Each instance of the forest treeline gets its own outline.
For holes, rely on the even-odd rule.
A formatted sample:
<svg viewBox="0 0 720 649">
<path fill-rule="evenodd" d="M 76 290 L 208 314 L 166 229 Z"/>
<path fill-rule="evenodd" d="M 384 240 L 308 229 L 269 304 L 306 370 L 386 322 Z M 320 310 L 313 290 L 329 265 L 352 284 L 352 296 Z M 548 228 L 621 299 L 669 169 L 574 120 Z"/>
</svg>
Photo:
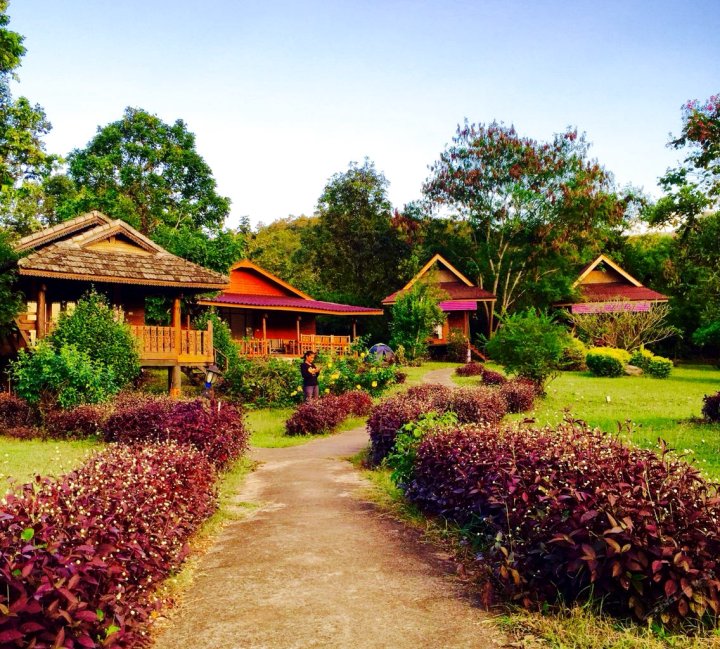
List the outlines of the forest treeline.
<svg viewBox="0 0 720 649">
<path fill-rule="evenodd" d="M 234 228 L 226 227 L 231 200 L 218 194 L 213 172 L 196 149 L 194 135 L 181 119 L 169 125 L 147 110 L 128 106 L 117 121 L 100 127 L 88 144 L 62 156 L 47 152 L 44 139 L 52 127 L 42 107 L 23 97 L 14 97 L 10 87 L 25 52 L 22 36 L 9 28 L 8 0 L 0 0 L 0 262 L 5 270 L 0 281 L 0 322 L 10 323 L 20 299 L 13 291 L 13 239 L 94 209 L 126 221 L 175 254 L 222 272 L 245 256 L 319 299 L 374 306 L 405 283 L 434 253 L 440 253 L 470 279 L 497 295 L 497 316 L 531 307 L 546 307 L 573 296 L 571 286 L 581 267 L 604 252 L 643 283 L 671 296 L 671 321 L 683 334 L 673 342 L 681 352 L 720 346 L 720 100 L 718 95 L 682 106 L 679 134 L 668 143 L 682 159 L 659 180 L 664 196 L 653 202 L 632 187 L 618 188 L 610 172 L 592 158 L 585 135 L 570 128 L 545 141 L 533 139 L 498 121 L 460 124 L 445 149 L 432 161 L 416 201 L 394 207 L 388 197 L 389 179 L 367 158 L 318 183 L 318 201 L 314 215 L 289 216 L 251 229 L 248 218 Z"/>
</svg>

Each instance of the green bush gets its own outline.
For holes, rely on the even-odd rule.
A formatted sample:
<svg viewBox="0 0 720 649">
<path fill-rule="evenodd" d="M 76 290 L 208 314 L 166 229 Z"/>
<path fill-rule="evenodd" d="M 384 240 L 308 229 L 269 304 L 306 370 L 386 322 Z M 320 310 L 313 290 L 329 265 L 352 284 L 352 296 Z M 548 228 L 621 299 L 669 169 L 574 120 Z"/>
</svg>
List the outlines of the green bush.
<svg viewBox="0 0 720 649">
<path fill-rule="evenodd" d="M 201 330 L 207 330 L 208 322 L 212 321 L 213 325 L 213 346 L 227 361 L 227 369 L 236 365 L 239 361 L 240 356 L 238 346 L 232 338 L 232 333 L 228 324 L 224 321 L 213 311 L 206 311 L 195 319 L 193 323 L 196 329 Z M 218 358 L 218 364 L 222 367 L 222 359 Z"/>
<path fill-rule="evenodd" d="M 286 407 L 302 401 L 302 381 L 299 369 L 299 361 L 290 362 L 278 359 L 251 359 L 243 357 L 239 357 L 236 363 L 230 366 L 226 372 L 221 388 L 230 396 L 235 398 L 244 403 L 264 407 Z"/>
<path fill-rule="evenodd" d="M 103 296 L 94 291 L 90 291 L 81 298 L 72 312 L 61 314 L 56 328 L 49 338 L 56 350 L 71 345 L 87 355 L 91 360 L 111 370 L 118 385 L 124 387 L 135 379 L 140 374 L 139 356 L 136 342 L 128 325 L 121 321 Z"/>
<path fill-rule="evenodd" d="M 576 337 L 572 336 L 568 336 L 563 351 L 560 363 L 563 370 L 570 371 L 583 371 L 587 369 L 585 360 L 587 353 L 587 348 L 583 341 Z"/>
<path fill-rule="evenodd" d="M 21 350 L 16 361 L 11 362 L 11 374 L 17 394 L 35 406 L 51 407 L 56 404 L 64 409 L 70 409 L 82 404 L 105 402 L 119 391 L 120 387 L 113 369 L 92 358 L 84 351 L 71 344 L 63 345 L 57 348 L 47 339 L 37 344 L 31 351 Z"/>
<path fill-rule="evenodd" d="M 491 357 L 503 365 L 507 371 L 520 377 L 529 379 L 542 388 L 548 380 L 557 374 L 561 368 L 561 359 L 568 335 L 563 326 L 556 323 L 551 316 L 546 313 L 530 309 L 523 312 L 513 314 L 504 318 L 500 327 L 486 345 L 487 351 Z"/>
<path fill-rule="evenodd" d="M 411 289 L 399 295 L 391 310 L 390 330 L 392 334 L 390 345 L 392 349 L 396 350 L 402 345 L 406 359 L 412 361 L 426 356 L 428 352 L 428 339 L 436 326 L 442 324 L 446 318 L 439 305 L 444 295 L 435 286 L 418 280 Z"/>
<path fill-rule="evenodd" d="M 467 355 L 469 340 L 460 329 L 452 329 L 449 334 L 447 348 L 447 360 L 453 362 L 463 363 L 467 362 Z"/>
<path fill-rule="evenodd" d="M 625 350 L 607 347 L 594 347 L 589 349 L 586 358 L 586 364 L 591 373 L 597 376 L 614 377 L 620 376 L 624 374 L 624 366 L 630 362 L 630 354 Z"/>
<path fill-rule="evenodd" d="M 673 366 L 673 362 L 665 357 L 657 356 L 643 347 L 634 351 L 630 359 L 630 364 L 640 367 L 646 373 L 656 378 L 667 378 L 671 373 Z"/>
<path fill-rule="evenodd" d="M 356 357 L 330 358 L 326 360 L 322 357 L 315 362 L 322 369 L 319 378 L 319 385 L 321 394 L 339 394 L 354 390 L 362 390 L 374 396 L 379 396 L 384 393 L 388 386 L 396 381 L 397 368 L 393 365 L 387 365 L 380 360 L 370 359 L 363 353 Z"/>
</svg>

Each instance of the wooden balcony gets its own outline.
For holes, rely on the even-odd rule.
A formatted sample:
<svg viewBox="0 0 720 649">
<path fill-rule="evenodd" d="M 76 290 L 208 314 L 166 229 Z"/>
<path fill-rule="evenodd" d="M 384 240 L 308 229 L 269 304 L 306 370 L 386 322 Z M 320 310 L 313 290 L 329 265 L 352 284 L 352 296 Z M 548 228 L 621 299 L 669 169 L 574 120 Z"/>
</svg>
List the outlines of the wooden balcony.
<svg viewBox="0 0 720 649">
<path fill-rule="evenodd" d="M 150 367 L 206 365 L 214 361 L 212 322 L 208 322 L 208 329 L 204 331 L 171 327 L 149 326 L 131 326 L 133 336 L 137 339 L 141 365 Z"/>
</svg>

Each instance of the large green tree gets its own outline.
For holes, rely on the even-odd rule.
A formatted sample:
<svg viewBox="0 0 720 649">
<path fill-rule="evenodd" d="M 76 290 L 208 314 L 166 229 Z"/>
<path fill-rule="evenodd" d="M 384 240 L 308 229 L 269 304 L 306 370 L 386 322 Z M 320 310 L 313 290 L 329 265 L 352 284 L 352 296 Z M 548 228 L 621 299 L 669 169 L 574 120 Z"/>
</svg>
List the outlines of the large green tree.
<svg viewBox="0 0 720 649">
<path fill-rule="evenodd" d="M 672 225 L 678 228 L 683 236 L 695 227 L 702 216 L 718 210 L 720 203 L 720 94 L 716 94 L 704 102 L 693 100 L 687 102 L 682 109 L 682 128 L 680 136 L 671 140 L 668 146 L 685 152 L 685 157 L 681 165 L 668 171 L 659 180 L 665 194 L 650 211 L 649 220 L 654 225 Z"/>
<path fill-rule="evenodd" d="M 595 161 L 588 158 L 588 143 L 572 129 L 557 135 L 549 142 L 540 142 L 518 135 L 514 128 L 494 122 L 486 126 L 466 123 L 458 127 L 452 142 L 431 167 L 431 175 L 423 187 L 427 199 L 450 218 L 467 222 L 471 246 L 464 268 L 474 267 L 473 275 L 479 285 L 497 295 L 499 315 L 527 304 L 547 304 L 567 296 L 578 267 L 602 250 L 608 240 L 618 236 L 626 223 L 631 196 L 620 197 L 615 191 L 610 175 Z"/>
<path fill-rule="evenodd" d="M 10 81 L 16 77 L 15 70 L 20 66 L 22 57 L 26 52 L 21 35 L 9 29 L 8 1 L 0 0 L 0 225 L 9 228 L 22 235 L 40 226 L 33 209 L 44 181 L 50 174 L 58 161 L 57 157 L 46 153 L 43 137 L 50 131 L 51 125 L 41 107 L 24 97 L 14 99 L 10 90 Z"/>
<path fill-rule="evenodd" d="M 335 174 L 327 184 L 317 206 L 318 223 L 315 227 L 303 231 L 303 247 L 308 253 L 307 263 L 311 264 L 317 276 L 322 296 L 326 298 L 360 305 L 377 306 L 384 297 L 396 290 L 402 282 L 398 275 L 399 260 L 407 254 L 407 248 L 392 225 L 392 209 L 387 194 L 388 182 L 383 174 L 376 169 L 373 163 L 366 159 L 362 165 L 351 163 L 347 171 Z"/>
<path fill-rule="evenodd" d="M 315 295 L 319 289 L 317 276 L 312 267 L 308 262 L 309 255 L 303 246 L 302 233 L 313 228 L 318 223 L 318 218 L 301 215 L 279 219 L 267 225 L 259 225 L 248 242 L 248 257 L 262 267 L 307 293 Z"/>
<path fill-rule="evenodd" d="M 169 124 L 142 109 L 128 107 L 120 120 L 98 128 L 98 132 L 85 148 L 72 151 L 68 157 L 68 174 L 78 187 L 78 194 L 59 208 L 65 218 L 92 209 L 98 209 L 113 217 L 123 219 L 150 237 L 162 226 L 174 229 L 189 228 L 195 230 L 217 231 L 221 228 L 229 212 L 230 200 L 218 194 L 211 169 L 196 150 L 194 133 L 189 132 L 182 119 Z"/>
</svg>

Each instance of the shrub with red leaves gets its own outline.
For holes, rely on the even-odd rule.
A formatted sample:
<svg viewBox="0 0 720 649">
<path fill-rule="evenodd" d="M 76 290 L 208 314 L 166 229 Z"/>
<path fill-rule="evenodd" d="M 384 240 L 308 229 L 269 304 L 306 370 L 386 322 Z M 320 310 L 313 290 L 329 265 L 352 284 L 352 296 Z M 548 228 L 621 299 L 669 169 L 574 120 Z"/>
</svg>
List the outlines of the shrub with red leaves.
<svg viewBox="0 0 720 649">
<path fill-rule="evenodd" d="M 468 377 L 471 376 L 481 376 L 485 370 L 484 365 L 478 362 L 472 361 L 460 367 L 456 368 L 455 373 L 458 376 Z"/>
<path fill-rule="evenodd" d="M 720 423 L 720 392 L 713 395 L 708 395 L 704 396 L 703 401 L 702 413 L 704 418 L 708 421 L 716 423 Z"/>
<path fill-rule="evenodd" d="M 397 371 L 395 375 L 395 380 L 396 384 L 404 384 L 406 381 L 408 376 L 406 372 Z"/>
<path fill-rule="evenodd" d="M 463 424 L 476 423 L 497 423 L 504 417 L 508 410 L 508 406 L 503 396 L 498 390 L 485 387 L 455 388 L 451 393 L 448 404 L 446 409 L 456 415 L 459 423 Z"/>
<path fill-rule="evenodd" d="M 554 429 L 463 428 L 426 437 L 419 446 L 406 496 L 425 511 L 443 516 L 487 538 L 486 555 L 515 597 L 528 604 L 539 599 L 573 601 L 593 595 L 604 600 L 604 607 L 625 616 L 629 610 L 637 617 L 677 625 L 688 619 L 716 621 L 720 608 L 720 500 L 716 486 L 706 482 L 697 469 L 663 451 L 660 455 L 625 445 L 616 438 L 589 428 L 583 422 L 567 421 Z"/>
<path fill-rule="evenodd" d="M 489 385 L 501 385 L 507 382 L 508 379 L 502 374 L 498 372 L 492 370 L 484 369 L 482 373 L 481 379 L 484 384 Z"/>
<path fill-rule="evenodd" d="M 43 430 L 34 426 L 20 425 L 22 426 L 16 426 L 11 428 L 3 429 L 2 432 L 5 436 L 21 440 L 40 439 L 44 439 L 45 435 Z"/>
<path fill-rule="evenodd" d="M 53 410 L 45 415 L 44 424 L 47 435 L 52 438 L 67 439 L 80 439 L 93 437 L 99 435 L 102 431 L 103 425 L 108 416 L 108 409 L 97 405 L 84 405 L 71 410 Z"/>
<path fill-rule="evenodd" d="M 165 431 L 165 422 L 175 402 L 167 398 L 153 398 L 129 396 L 125 398 L 116 405 L 116 410 L 106 421 L 103 427 L 103 437 L 106 442 L 118 442 L 129 443 L 134 441 L 141 442 L 160 441 L 167 438 Z"/>
<path fill-rule="evenodd" d="M 371 397 L 367 392 L 360 390 L 353 390 L 337 395 L 336 398 L 341 405 L 346 411 L 350 415 L 361 417 L 369 415 L 373 407 L 373 401 Z"/>
<path fill-rule="evenodd" d="M 115 441 L 127 444 L 157 442 L 169 440 L 193 446 L 202 452 L 219 469 L 226 468 L 231 462 L 240 457 L 247 447 L 248 435 L 241 412 L 234 406 L 223 402 L 207 403 L 200 399 L 188 402 L 165 399 L 143 400 L 137 406 L 127 405 L 108 418 L 103 430 L 106 441 Z"/>
<path fill-rule="evenodd" d="M 0 392 L 0 430 L 10 429 L 10 428 L 31 426 L 34 422 L 33 412 L 30 406 L 25 400 L 6 392 Z"/>
<path fill-rule="evenodd" d="M 187 446 L 169 443 L 142 447 L 116 447 L 93 456 L 83 467 L 56 480 L 38 479 L 17 493 L 6 495 L 0 511 L 0 578 L 0 646 L 5 647 L 32 647 L 39 649 L 54 647 L 142 647 L 150 644 L 143 627 L 158 604 L 153 598 L 154 587 L 179 566 L 187 552 L 186 540 L 215 509 L 214 470 L 201 453 Z"/>
<path fill-rule="evenodd" d="M 404 393 L 386 399 L 374 407 L 367 422 L 367 428 L 371 442 L 371 447 L 369 460 L 372 465 L 379 465 L 394 446 L 397 433 L 405 424 L 417 420 L 422 414 L 433 411 L 440 412 L 446 412 L 452 389 L 441 385 L 431 384 L 425 384 L 412 387 Z"/>
<path fill-rule="evenodd" d="M 355 403 L 352 397 L 345 399 L 343 395 L 328 395 L 318 399 L 314 399 L 300 404 L 287 421 L 285 425 L 285 433 L 290 436 L 301 435 L 319 434 L 332 431 L 336 427 L 351 414 Z"/>
<path fill-rule="evenodd" d="M 513 413 L 525 412 L 531 410 L 537 396 L 537 385 L 531 381 L 524 379 L 513 379 L 500 386 L 499 391 L 507 404 L 508 412 Z"/>
</svg>

